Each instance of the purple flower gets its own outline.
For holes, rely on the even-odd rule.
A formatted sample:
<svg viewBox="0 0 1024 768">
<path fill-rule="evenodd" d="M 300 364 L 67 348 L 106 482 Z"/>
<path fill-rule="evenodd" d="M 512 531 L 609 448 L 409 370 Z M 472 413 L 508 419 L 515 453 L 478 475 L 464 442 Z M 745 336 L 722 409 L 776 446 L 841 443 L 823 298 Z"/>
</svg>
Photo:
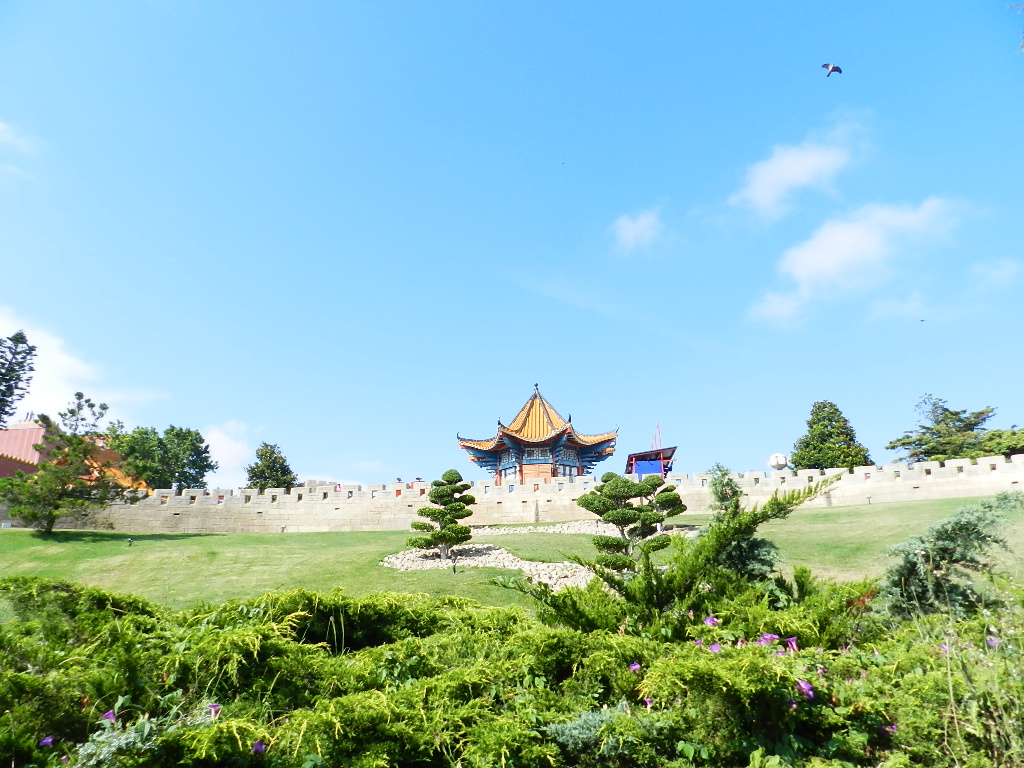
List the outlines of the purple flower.
<svg viewBox="0 0 1024 768">
<path fill-rule="evenodd" d="M 795 710 L 798 706 L 798 702 L 792 700 L 788 702 L 788 704 L 791 710 Z"/>
<path fill-rule="evenodd" d="M 897 726 L 894 724 L 888 724 L 880 727 L 878 730 L 881 735 L 892 736 L 896 734 L 898 730 Z"/>
<path fill-rule="evenodd" d="M 799 679 L 797 681 L 797 688 L 801 695 L 807 700 L 812 700 L 814 697 L 814 689 L 811 683 L 805 680 Z"/>
<path fill-rule="evenodd" d="M 719 653 L 721 650 L 721 645 L 717 642 L 709 645 L 709 651 L 713 653 Z"/>
<path fill-rule="evenodd" d="M 61 756 L 60 760 L 62 764 L 67 765 L 70 761 L 70 760 L 69 756 L 65 754 Z"/>
<path fill-rule="evenodd" d="M 798 651 L 797 638 L 795 637 L 789 637 L 791 638 L 786 638 L 785 642 L 788 650 L 790 653 L 794 653 Z"/>
<path fill-rule="evenodd" d="M 702 646 L 703 641 L 701 640 L 703 639 L 696 639 L 693 643 L 697 646 Z"/>
<path fill-rule="evenodd" d="M 634 673 L 638 673 L 641 669 L 641 665 L 636 662 L 629 664 L 629 670 Z"/>
<path fill-rule="evenodd" d="M 102 719 L 105 719 L 112 723 L 116 723 L 116 716 L 113 710 L 109 710 L 102 715 Z"/>
<path fill-rule="evenodd" d="M 47 747 L 53 744 L 54 738 L 53 736 L 47 736 L 38 742 L 38 747 Z"/>
<path fill-rule="evenodd" d="M 824 678 L 827 672 L 827 670 L 819 667 L 817 671 L 818 676 Z"/>
<path fill-rule="evenodd" d="M 746 646 L 747 642 L 744 637 L 740 637 L 737 641 L 736 643 L 736 647 L 740 648 Z"/>
<path fill-rule="evenodd" d="M 780 649 L 776 652 L 778 656 L 785 656 L 786 654 L 784 650 Z"/>
<path fill-rule="evenodd" d="M 1001 642 L 996 636 L 989 635 L 986 640 L 987 645 L 990 647 L 995 648 L 999 646 Z"/>
<path fill-rule="evenodd" d="M 646 698 L 643 700 L 648 710 L 652 708 L 653 704 L 653 700 L 650 698 Z"/>
<path fill-rule="evenodd" d="M 252 748 L 251 752 L 254 754 L 261 754 L 265 753 L 267 746 L 260 740 L 256 740 Z"/>
<path fill-rule="evenodd" d="M 765 645 L 771 644 L 779 640 L 780 638 L 778 635 L 770 633 L 763 633 L 757 641 L 758 644 Z"/>
<path fill-rule="evenodd" d="M 710 615 L 704 619 L 703 622 L 706 626 L 711 627 L 715 627 L 719 625 L 719 621 L 714 615 Z"/>
<path fill-rule="evenodd" d="M 949 649 L 948 645 L 945 643 L 941 643 L 939 646 L 939 650 L 944 653 L 948 653 Z"/>
<path fill-rule="evenodd" d="M 221 706 L 216 703 L 212 703 L 207 705 L 210 711 L 211 719 L 216 720 L 219 715 L 221 710 Z"/>
</svg>

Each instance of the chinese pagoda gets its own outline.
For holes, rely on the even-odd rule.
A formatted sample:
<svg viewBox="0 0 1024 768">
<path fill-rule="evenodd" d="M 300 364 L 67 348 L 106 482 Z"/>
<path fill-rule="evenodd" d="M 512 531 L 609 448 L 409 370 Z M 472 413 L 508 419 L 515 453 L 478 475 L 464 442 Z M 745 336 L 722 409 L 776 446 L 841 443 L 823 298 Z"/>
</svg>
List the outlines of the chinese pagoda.
<svg viewBox="0 0 1024 768">
<path fill-rule="evenodd" d="M 565 420 L 544 398 L 535 384 L 534 392 L 507 427 L 498 420 L 497 434 L 493 438 L 482 440 L 472 440 L 458 437 L 459 446 L 468 452 L 470 460 L 492 472 L 498 485 L 522 483 L 531 478 L 572 477 L 588 474 L 597 463 L 611 456 L 614 452 L 617 430 L 596 435 L 587 435 L 576 432 L 571 423 L 571 416 Z"/>
</svg>

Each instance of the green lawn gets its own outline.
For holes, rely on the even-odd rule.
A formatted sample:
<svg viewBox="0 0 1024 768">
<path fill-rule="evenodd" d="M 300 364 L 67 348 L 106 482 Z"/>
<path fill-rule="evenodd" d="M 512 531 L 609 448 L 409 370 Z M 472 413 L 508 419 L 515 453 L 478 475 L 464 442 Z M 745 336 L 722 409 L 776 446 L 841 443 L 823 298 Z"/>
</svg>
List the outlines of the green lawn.
<svg viewBox="0 0 1024 768">
<path fill-rule="evenodd" d="M 400 572 L 378 564 L 384 556 L 404 549 L 409 532 L 310 533 L 300 534 L 136 534 L 131 548 L 127 542 L 128 534 L 105 532 L 56 532 L 49 540 L 22 529 L 0 529 L 0 561 L 4 575 L 33 575 L 70 580 L 139 595 L 173 607 L 256 595 L 268 590 L 299 586 L 324 591 L 340 586 L 353 595 L 382 590 L 457 594 L 492 604 L 529 603 L 521 595 L 487 583 L 492 577 L 517 573 L 495 569 L 457 567 L 457 572 L 443 571 Z M 589 535 L 509 534 L 478 539 L 505 548 L 524 559 L 559 562 L 568 554 L 593 554 Z"/>
<path fill-rule="evenodd" d="M 400 572 L 378 565 L 384 556 L 404 549 L 409 532 L 273 534 L 137 534 L 129 549 L 126 534 L 106 532 L 58 532 L 48 540 L 21 529 L 0 529 L 0 562 L 3 575 L 24 574 L 66 579 L 140 595 L 172 607 L 257 595 L 268 590 L 299 586 L 324 591 L 340 586 L 352 595 L 381 590 L 456 594 L 491 604 L 530 604 L 523 596 L 487 583 L 492 577 L 514 573 L 495 569 L 457 567 L 457 571 Z M 971 499 L 944 500 L 796 510 L 789 519 L 765 525 L 761 532 L 779 545 L 787 566 L 808 565 L 821 575 L 844 579 L 879 574 L 885 568 L 884 549 L 922 531 Z M 475 539 L 505 548 L 524 559 L 557 562 L 573 554 L 591 557 L 595 552 L 587 534 L 508 534 Z M 1011 522 L 1007 534 L 1015 552 L 1024 552 L 1024 516 Z M 1024 573 L 1024 559 L 1011 554 L 1004 559 L 1008 570 L 1019 579 Z M 709 516 L 684 514 L 671 521 L 677 524 L 704 524 Z"/>
</svg>

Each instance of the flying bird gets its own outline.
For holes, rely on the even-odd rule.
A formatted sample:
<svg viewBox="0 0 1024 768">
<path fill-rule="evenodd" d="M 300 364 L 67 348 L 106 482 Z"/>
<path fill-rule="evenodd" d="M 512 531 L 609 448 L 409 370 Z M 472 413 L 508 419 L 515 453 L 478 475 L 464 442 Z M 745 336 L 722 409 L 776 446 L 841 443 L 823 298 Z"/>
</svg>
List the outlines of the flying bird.
<svg viewBox="0 0 1024 768">
<path fill-rule="evenodd" d="M 827 71 L 827 78 L 833 73 L 843 74 L 840 67 L 834 64 L 828 63 L 822 65 L 822 68 L 825 68 Z"/>
</svg>

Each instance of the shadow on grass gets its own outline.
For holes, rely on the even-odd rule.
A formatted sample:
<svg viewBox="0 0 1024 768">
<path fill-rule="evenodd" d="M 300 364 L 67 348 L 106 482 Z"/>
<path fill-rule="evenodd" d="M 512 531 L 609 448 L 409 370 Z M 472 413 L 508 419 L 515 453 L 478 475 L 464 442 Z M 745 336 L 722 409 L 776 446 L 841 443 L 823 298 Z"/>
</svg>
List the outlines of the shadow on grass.
<svg viewBox="0 0 1024 768">
<path fill-rule="evenodd" d="M 99 543 L 117 542 L 118 541 L 127 543 L 129 538 L 135 543 L 181 540 L 202 537 L 216 536 L 218 534 L 208 533 L 181 533 L 167 534 L 161 533 L 139 534 L 132 534 L 121 532 L 89 531 L 79 530 L 56 530 L 48 534 L 38 531 L 32 533 L 33 537 L 40 541 L 57 543 L 74 542 Z"/>
</svg>

